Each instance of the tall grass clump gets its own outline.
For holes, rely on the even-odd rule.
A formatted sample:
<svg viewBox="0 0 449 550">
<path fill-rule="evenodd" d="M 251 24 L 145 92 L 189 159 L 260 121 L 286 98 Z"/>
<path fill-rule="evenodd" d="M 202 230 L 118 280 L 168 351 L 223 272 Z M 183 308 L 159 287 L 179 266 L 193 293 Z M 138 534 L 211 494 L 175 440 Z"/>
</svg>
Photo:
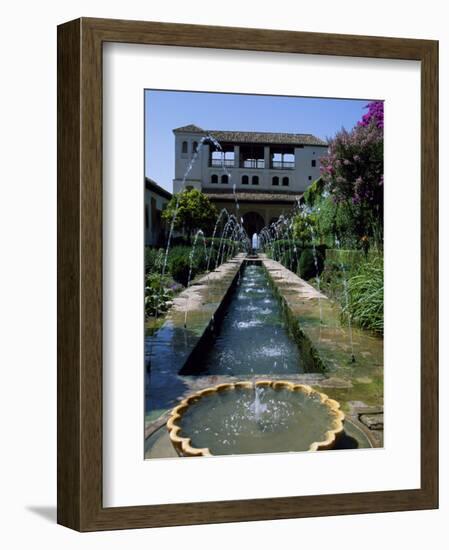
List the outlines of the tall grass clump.
<svg viewBox="0 0 449 550">
<path fill-rule="evenodd" d="M 384 287 L 383 276 L 383 256 L 374 256 L 359 266 L 354 275 L 349 278 L 348 283 L 348 306 L 343 308 L 343 313 L 350 316 L 352 321 L 361 327 L 382 334 L 384 329 L 383 300 Z"/>
</svg>

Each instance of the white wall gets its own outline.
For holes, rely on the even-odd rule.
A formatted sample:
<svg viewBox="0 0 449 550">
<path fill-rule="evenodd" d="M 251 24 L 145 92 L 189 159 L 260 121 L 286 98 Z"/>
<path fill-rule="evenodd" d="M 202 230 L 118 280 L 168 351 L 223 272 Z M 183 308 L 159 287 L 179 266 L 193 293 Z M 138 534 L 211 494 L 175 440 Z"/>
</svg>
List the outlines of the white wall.
<svg viewBox="0 0 449 550">
<path fill-rule="evenodd" d="M 210 167 L 208 162 L 209 158 L 209 145 L 203 145 L 199 151 L 199 160 L 192 165 L 185 184 L 200 189 L 215 190 L 213 189 L 224 190 L 228 189 L 231 193 L 233 183 L 237 185 L 237 189 L 249 192 L 253 190 L 303 192 L 320 176 L 320 158 L 327 155 L 327 148 L 315 146 L 294 147 L 295 165 L 295 170 L 286 170 L 262 169 L 258 170 L 232 167 L 227 168 L 233 180 L 226 184 L 221 184 L 221 177 L 224 173 L 222 167 Z M 192 158 L 193 142 L 199 142 L 201 135 L 188 132 L 184 133 L 178 132 L 174 138 L 175 156 L 175 178 L 173 182 L 173 194 L 181 191 L 183 187 L 183 179 Z M 272 181 L 273 176 L 279 177 L 279 186 L 273 188 Z M 212 174 L 218 175 L 218 184 L 210 184 Z M 252 176 L 258 176 L 259 183 L 256 187 L 251 184 Z M 241 183 L 243 174 L 249 176 L 249 185 Z M 289 177 L 289 186 L 283 186 L 282 182 L 283 177 Z M 182 143 L 187 142 L 187 154 L 182 154 Z M 311 161 L 316 159 L 316 166 L 312 168 Z"/>
<path fill-rule="evenodd" d="M 158 2 L 81 0 L 58 3 L 43 0 L 9 3 L 3 7 L 4 26 L 0 36 L 2 57 L 1 118 L 1 194 L 0 209 L 2 266 L 0 277 L 2 395 L 0 400 L 2 427 L 0 480 L 2 528 L 0 542 L 4 548 L 44 547 L 48 549 L 95 548 L 154 548 L 160 550 L 176 548 L 186 540 L 213 541 L 214 549 L 255 547 L 259 550 L 282 546 L 323 548 L 370 549 L 388 548 L 397 543 L 411 550 L 430 547 L 443 548 L 446 544 L 449 507 L 448 462 L 449 410 L 448 285 L 442 284 L 441 343 L 441 509 L 437 511 L 371 515 L 166 529 L 80 535 L 54 525 L 56 482 L 56 180 L 56 24 L 80 15 L 209 24 L 249 26 L 284 29 L 440 39 L 441 87 L 441 148 L 443 160 L 449 147 L 448 123 L 449 85 L 449 39 L 444 2 L 433 0 L 422 2 L 377 0 L 372 10 L 372 2 L 323 0 L 318 11 L 315 3 L 279 0 L 272 9 L 261 9 L 258 1 L 227 0 L 226 9 L 207 0 Z M 449 280 L 449 213 L 448 164 L 442 161 L 440 178 L 447 185 L 441 186 L 441 282 Z"/>
<path fill-rule="evenodd" d="M 327 150 L 322 147 L 315 147 L 307 146 L 303 148 L 295 148 L 295 163 L 296 167 L 295 172 L 296 186 L 295 190 L 305 191 L 320 175 L 320 158 L 327 155 Z M 316 166 L 312 168 L 311 161 L 316 160 Z"/>
<path fill-rule="evenodd" d="M 194 147 L 194 142 L 199 144 L 202 137 L 201 133 L 198 135 L 190 133 L 178 133 L 173 135 L 173 141 L 175 149 L 175 180 L 182 180 L 189 166 L 192 159 Z M 188 180 L 196 180 L 201 180 L 202 176 L 202 162 L 195 162 L 191 168 L 188 176 Z M 201 146 L 199 153 L 200 158 L 208 160 L 208 148 L 205 146 Z M 182 146 L 183 142 L 187 142 L 187 154 L 182 154 Z M 178 192 L 180 189 L 174 189 L 174 192 Z M 190 181 L 187 183 L 191 185 Z"/>
</svg>

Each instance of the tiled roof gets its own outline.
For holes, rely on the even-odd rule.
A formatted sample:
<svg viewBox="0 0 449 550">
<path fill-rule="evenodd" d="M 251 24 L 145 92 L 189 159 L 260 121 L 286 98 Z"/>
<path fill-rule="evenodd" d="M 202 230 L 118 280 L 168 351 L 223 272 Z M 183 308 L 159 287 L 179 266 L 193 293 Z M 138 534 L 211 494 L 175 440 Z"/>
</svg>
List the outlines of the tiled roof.
<svg viewBox="0 0 449 550">
<path fill-rule="evenodd" d="M 220 142 L 251 143 L 288 145 L 306 145 L 327 146 L 326 142 L 311 134 L 280 133 L 268 132 L 234 131 L 214 130 L 205 130 L 195 125 L 191 124 L 186 126 L 177 128 L 173 130 L 175 133 L 179 132 L 196 133 L 213 136 Z"/>
<path fill-rule="evenodd" d="M 190 124 L 185 126 L 177 128 L 172 131 L 177 132 L 186 132 L 201 133 L 205 133 L 205 130 L 193 124 Z"/>
<path fill-rule="evenodd" d="M 173 197 L 171 193 L 160 186 L 153 180 L 151 178 L 145 177 L 145 188 L 169 200 Z"/>
<path fill-rule="evenodd" d="M 297 202 L 302 197 L 302 193 L 292 193 L 246 192 L 236 191 L 237 200 L 240 202 L 265 202 L 288 203 L 292 204 Z M 207 195 L 209 199 L 213 200 L 230 201 L 234 201 L 235 199 L 234 194 L 230 192 L 211 192 L 203 189 L 203 193 Z"/>
</svg>

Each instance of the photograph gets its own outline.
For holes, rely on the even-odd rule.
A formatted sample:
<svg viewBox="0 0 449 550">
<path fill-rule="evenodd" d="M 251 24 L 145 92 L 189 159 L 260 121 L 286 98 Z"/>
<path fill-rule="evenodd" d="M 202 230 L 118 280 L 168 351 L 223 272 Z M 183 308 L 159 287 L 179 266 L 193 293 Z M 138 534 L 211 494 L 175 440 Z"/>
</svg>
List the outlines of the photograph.
<svg viewBox="0 0 449 550">
<path fill-rule="evenodd" d="M 6 2 L 3 9 L 2 164 L 2 336 L 2 523 L 0 546 L 6 550 L 33 550 L 40 540 L 45 550 L 188 549 L 207 544 L 216 550 L 277 549 L 292 541 L 321 550 L 382 550 L 398 540 L 408 550 L 422 550 L 446 538 L 449 510 L 449 367 L 449 253 L 449 165 L 438 152 L 449 150 L 449 31 L 443 3 L 380 2 L 365 7 L 360 1 L 310 3 L 281 0 L 270 6 L 257 1 L 199 2 L 29 2 Z"/>
<path fill-rule="evenodd" d="M 378 98 L 336 99 L 146 89 L 144 95 L 144 288 L 145 459 L 315 451 L 383 448 L 383 342 L 384 314 L 383 221 L 384 101 Z"/>
</svg>

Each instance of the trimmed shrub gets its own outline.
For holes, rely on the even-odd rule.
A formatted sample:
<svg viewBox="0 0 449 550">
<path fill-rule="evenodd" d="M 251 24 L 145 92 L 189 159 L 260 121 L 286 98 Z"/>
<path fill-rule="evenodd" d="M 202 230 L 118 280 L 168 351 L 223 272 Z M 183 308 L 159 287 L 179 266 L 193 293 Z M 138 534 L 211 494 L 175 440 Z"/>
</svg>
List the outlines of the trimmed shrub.
<svg viewBox="0 0 449 550">
<path fill-rule="evenodd" d="M 305 251 L 309 251 L 303 261 L 305 263 L 309 261 L 308 258 L 312 258 L 313 265 L 308 272 L 312 271 L 314 273 L 309 278 L 315 276 L 315 269 L 313 253 L 313 247 L 309 245 L 304 246 L 300 240 L 277 240 L 265 248 L 267 255 L 283 264 L 288 269 L 296 273 L 300 270 L 300 259 Z M 322 244 L 316 246 L 317 258 L 319 274 L 323 271 L 324 259 L 326 251 L 326 245 Z"/>
<path fill-rule="evenodd" d="M 168 262 L 170 273 L 175 281 L 187 287 L 191 260 L 190 256 L 192 248 L 184 246 L 176 246 L 170 252 Z M 199 273 L 205 270 L 207 267 L 206 255 L 202 243 L 198 243 L 192 261 L 192 268 L 191 277 L 192 279 Z"/>
<path fill-rule="evenodd" d="M 178 282 L 187 287 L 189 274 L 190 267 L 189 258 L 182 256 L 177 256 L 170 260 L 170 269 L 173 279 Z"/>
<path fill-rule="evenodd" d="M 313 249 L 307 248 L 302 251 L 299 262 L 299 271 L 301 278 L 307 280 L 320 275 L 323 269 L 324 264 L 324 260 L 323 255 L 320 249 L 316 248 L 316 255 L 317 265 L 316 267 L 314 254 Z"/>
<path fill-rule="evenodd" d="M 278 261 L 283 264 L 283 266 L 295 273 L 297 272 L 299 259 L 302 252 L 302 248 L 290 244 L 281 248 L 278 257 Z"/>
<path fill-rule="evenodd" d="M 168 262 L 169 266 L 169 270 L 172 276 L 175 281 L 184 285 L 187 286 L 190 266 L 190 247 L 181 246 L 173 247 L 170 252 Z M 193 274 L 194 267 L 192 267 L 192 276 Z"/>
</svg>

